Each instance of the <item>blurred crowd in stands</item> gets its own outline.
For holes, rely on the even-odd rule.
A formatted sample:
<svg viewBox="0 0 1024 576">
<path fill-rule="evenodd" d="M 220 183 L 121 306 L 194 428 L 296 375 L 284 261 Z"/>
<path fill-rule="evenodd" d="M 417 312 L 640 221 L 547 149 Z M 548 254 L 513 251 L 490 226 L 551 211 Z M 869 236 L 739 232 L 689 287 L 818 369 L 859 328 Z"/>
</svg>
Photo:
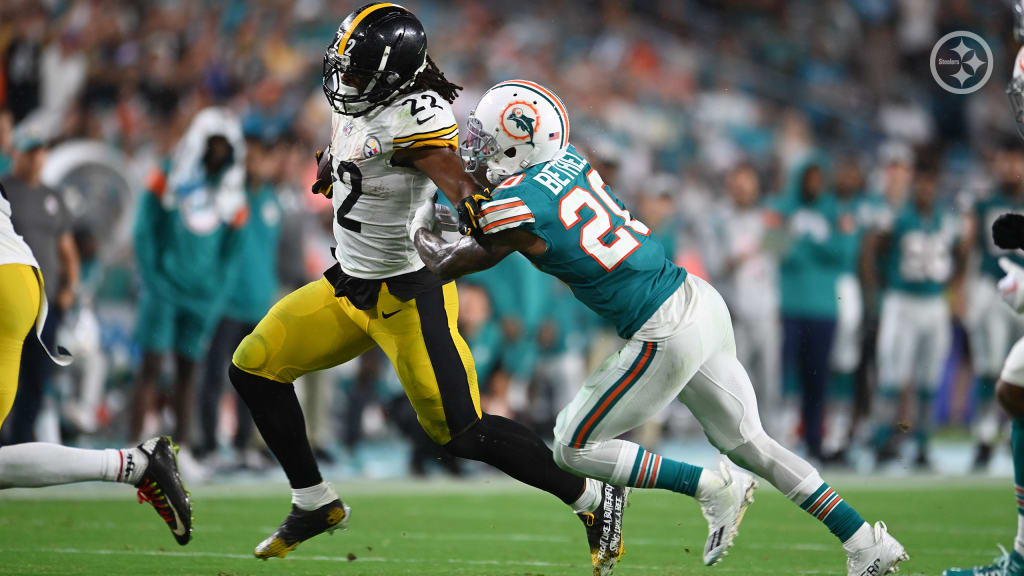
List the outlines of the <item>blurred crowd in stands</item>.
<svg viewBox="0 0 1024 576">
<path fill-rule="evenodd" d="M 1014 53 L 1009 3 L 995 0 L 668 0 L 410 1 L 404 3 L 425 23 L 430 54 L 449 79 L 465 87 L 454 107 L 460 122 L 491 83 L 517 77 L 541 82 L 562 96 L 572 120 L 572 139 L 636 216 L 650 226 L 673 260 L 715 284 L 730 303 L 740 357 L 752 375 L 766 429 L 820 461 L 847 463 L 851 446 L 865 448 L 882 464 L 908 453 L 916 466 L 929 467 L 928 439 L 936 426 L 971 428 L 977 443 L 976 466 L 984 468 L 1002 429 L 991 391 L 1003 358 L 1024 327 L 999 300 L 987 228 L 999 209 L 1024 209 L 1024 153 L 1003 91 Z M 360 3 L 323 0 L 8 0 L 0 4 L 0 182 L 29 190 L 49 222 L 36 248 L 57 313 L 51 335 L 77 355 L 71 369 L 46 368 L 21 384 L 13 418 L 3 433 L 8 443 L 39 438 L 98 443 L 170 430 L 207 467 L 264 465 L 257 437 L 225 377 L 232 348 L 279 296 L 318 277 L 331 264 L 331 203 L 308 192 L 315 175 L 314 152 L 328 141 L 331 110 L 320 87 L 321 59 L 343 17 Z M 617 346 L 614 331 L 575 301 L 567 288 L 517 257 L 460 282 L 460 326 L 475 355 L 486 412 L 512 415 L 549 435 L 555 415 L 586 377 Z M 217 326 L 212 342 L 167 343 L 146 326 L 147 251 L 168 239 L 157 223 L 175 158 L 198 114 L 214 105 L 226 110 L 241 131 L 235 149 L 249 206 L 244 245 L 231 259 L 241 272 L 213 283 L 228 303 L 197 314 Z M 384 355 L 373 352 L 348 365 L 306 378 L 300 387 L 318 456 L 327 460 L 351 455 L 366 438 L 410 437 L 412 472 L 425 473 L 436 459 L 456 472 L 425 440 Z M 971 30 L 986 39 L 994 54 L 992 81 L 970 96 L 951 95 L 935 84 L 927 62 L 934 42 L 951 30 Z M 661 421 L 637 431 L 649 443 L 696 429 L 683 410 L 671 409 Z M 15 204 L 15 226 L 29 215 Z"/>
</svg>

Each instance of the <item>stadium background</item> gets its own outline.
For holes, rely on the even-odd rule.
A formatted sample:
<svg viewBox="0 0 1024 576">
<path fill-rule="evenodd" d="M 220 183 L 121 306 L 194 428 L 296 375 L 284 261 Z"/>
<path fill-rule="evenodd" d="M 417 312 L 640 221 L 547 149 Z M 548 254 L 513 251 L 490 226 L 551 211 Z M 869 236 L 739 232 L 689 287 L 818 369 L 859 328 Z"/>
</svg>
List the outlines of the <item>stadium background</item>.
<svg viewBox="0 0 1024 576">
<path fill-rule="evenodd" d="M 750 211 L 758 221 L 786 191 L 794 172 L 811 160 L 825 167 L 827 194 L 841 175 L 851 176 L 856 194 L 875 199 L 923 157 L 939 170 L 942 206 L 955 217 L 1000 185 L 1002 153 L 1019 144 L 1004 90 L 1015 50 L 1008 2 L 963 0 L 703 1 L 553 2 L 405 2 L 425 23 L 431 55 L 450 79 L 466 88 L 454 106 L 460 123 L 488 85 L 516 76 L 539 81 L 559 94 L 570 109 L 573 142 L 586 151 L 619 196 L 651 227 L 675 260 L 714 283 L 760 329 L 741 330 L 741 348 L 764 350 L 776 360 L 755 370 L 755 386 L 776 380 L 782 393 L 767 392 L 766 426 L 788 444 L 800 445 L 799 386 L 791 383 L 782 354 L 778 260 L 791 256 L 767 243 L 735 247 L 743 225 L 733 198 L 755 189 L 762 198 Z M 330 110 L 320 89 L 321 58 L 339 23 L 356 2 L 30 1 L 8 0 L 0 8 L 0 181 L 25 139 L 40 138 L 52 144 L 48 170 L 71 209 L 85 274 L 60 338 L 81 360 L 43 385 L 47 396 L 36 425 L 36 438 L 94 447 L 128 441 L 127 413 L 139 352 L 133 336 L 139 284 L 130 242 L 137 202 L 199 108 L 220 103 L 238 112 L 248 139 L 264 144 L 283 221 L 277 269 L 281 294 L 318 276 L 330 263 L 330 204 L 308 193 L 315 171 L 313 152 L 327 142 Z M 555 415 L 591 368 L 615 348 L 614 332 L 575 302 L 565 288 L 518 257 L 461 282 L 462 326 L 477 359 L 487 410 L 512 415 L 549 435 Z M 401 424 L 407 418 L 399 384 L 381 354 L 370 356 L 302 383 L 312 435 L 333 479 L 435 473 L 434 454 L 414 451 Z M 970 312 L 962 294 L 950 294 L 956 337 L 933 409 L 944 428 L 933 466 L 953 475 L 970 470 L 970 427 L 978 422 L 966 324 Z M 969 97 L 940 90 L 929 72 L 928 58 L 934 42 L 951 30 L 976 31 L 990 44 L 994 55 L 992 81 Z M 220 408 L 219 447 L 193 471 L 202 479 L 281 477 L 252 443 L 245 458 L 231 450 L 234 397 L 228 386 Z M 712 455 L 682 406 L 667 410 L 662 420 L 636 432 L 652 447 L 660 442 L 667 453 Z M 826 448 L 842 448 L 856 402 L 856 378 L 830 378 Z M 991 471 L 1008 474 L 1008 458 L 1000 452 Z M 170 430 L 168 410 L 147 429 Z M 759 262 L 742 276 L 739 252 Z M 72 170 L 75 158 L 91 157 L 89 168 Z M 833 275 L 856 274 L 856 258 Z"/>
</svg>

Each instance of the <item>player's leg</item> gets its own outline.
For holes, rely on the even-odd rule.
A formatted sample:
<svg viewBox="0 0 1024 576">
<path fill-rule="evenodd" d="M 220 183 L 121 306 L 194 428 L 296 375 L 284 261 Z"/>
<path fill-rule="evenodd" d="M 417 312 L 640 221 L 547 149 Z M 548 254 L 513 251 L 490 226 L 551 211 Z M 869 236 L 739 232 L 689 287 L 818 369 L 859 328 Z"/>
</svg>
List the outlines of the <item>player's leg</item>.
<svg viewBox="0 0 1024 576">
<path fill-rule="evenodd" d="M 158 383 L 163 365 L 164 355 L 172 349 L 174 338 L 174 309 L 172 305 L 151 292 L 143 290 L 137 309 L 135 339 L 143 352 L 133 387 L 132 410 L 129 426 L 130 439 L 138 440 L 142 438 L 147 418 L 156 405 Z"/>
<path fill-rule="evenodd" d="M 0 447 L 0 489 L 19 487 L 34 487 L 94 480 L 121 482 L 138 485 L 149 476 L 154 485 L 164 496 L 152 502 L 158 511 L 167 510 L 177 515 L 171 527 L 180 543 L 187 543 L 191 533 L 191 514 L 190 503 L 172 460 L 154 458 L 153 449 L 146 450 L 144 446 L 120 450 L 83 450 L 45 443 L 27 443 Z M 0 425 L 4 423 L 17 389 L 19 364 L 22 343 L 34 325 L 42 292 L 42 284 L 35 270 L 25 264 L 0 265 Z"/>
<path fill-rule="evenodd" d="M 349 509 L 341 503 L 333 489 L 322 479 L 307 435 L 305 420 L 292 382 L 299 376 L 346 362 L 375 346 L 366 332 L 365 318 L 346 311 L 347 300 L 335 297 L 333 285 L 321 278 L 293 292 L 274 305 L 252 333 L 245 337 L 235 351 L 229 371 L 230 380 L 249 409 L 258 430 L 286 473 L 292 489 L 292 512 L 277 531 L 257 546 L 255 554 L 259 558 L 283 557 L 301 542 L 322 532 L 345 526 Z"/>
<path fill-rule="evenodd" d="M 1016 503 L 1018 526 L 1012 550 L 1006 555 L 996 559 L 993 564 L 964 569 L 954 568 L 944 571 L 942 576 L 975 576 L 981 574 L 997 574 L 1001 576 L 1024 576 L 1024 339 L 1014 344 L 1005 362 L 996 387 L 996 398 L 1011 420 L 1011 449 L 1013 459 Z"/>
<path fill-rule="evenodd" d="M 972 335 L 971 346 L 975 367 L 975 423 L 973 432 L 977 443 L 974 465 L 975 469 L 983 469 L 990 463 L 993 444 L 999 435 L 1000 419 L 995 400 L 995 386 L 1002 366 L 1012 342 L 1010 333 L 1015 320 L 1013 312 L 1006 307 L 996 291 L 993 281 L 986 279 L 978 282 L 974 288 L 976 295 L 972 297 L 982 308 L 977 327 Z"/>
<path fill-rule="evenodd" d="M 873 528 L 828 485 L 808 462 L 780 445 L 765 433 L 760 422 L 752 385 L 746 372 L 736 358 L 734 342 L 730 324 L 719 322 L 724 334 L 723 341 L 708 352 L 709 356 L 679 396 L 701 423 L 709 441 L 736 463 L 768 480 L 792 501 L 821 521 L 840 539 L 850 558 L 850 575 L 859 575 L 876 560 L 884 565 L 878 573 L 883 575 L 888 568 L 905 559 L 905 553 L 900 545 L 886 533 L 884 524 L 879 523 Z M 701 305 L 714 316 L 728 318 L 728 312 L 724 302 L 714 289 L 701 281 Z"/>
<path fill-rule="evenodd" d="M 214 332 L 204 363 L 204 367 L 199 387 L 198 400 L 200 431 L 200 437 L 195 449 L 196 457 L 206 457 L 217 450 L 217 440 L 216 436 L 219 419 L 220 402 L 223 392 L 223 386 L 227 378 L 227 366 L 230 360 L 230 356 L 240 341 L 232 341 L 233 328 L 237 323 L 225 318 L 219 322 Z"/>
<path fill-rule="evenodd" d="M 895 436 L 895 430 L 903 393 L 914 373 L 914 366 L 921 336 L 917 328 L 920 322 L 908 308 L 906 300 L 898 294 L 888 293 L 883 297 L 877 347 L 878 387 L 872 406 L 870 431 L 878 465 L 890 461 L 896 456 L 898 447 Z"/>
<path fill-rule="evenodd" d="M 426 289 L 413 300 L 402 302 L 391 295 L 385 286 L 380 293 L 377 319 L 371 320 L 369 331 L 393 364 L 421 425 L 431 439 L 454 456 L 485 462 L 519 481 L 550 493 L 572 507 L 585 522 L 595 573 L 608 574 L 621 554 L 621 520 L 626 498 L 625 490 L 588 481 L 563 470 L 556 465 L 551 451 L 535 433 L 517 422 L 481 412 L 474 362 L 468 346 L 457 330 L 458 296 L 454 282 L 440 287 Z"/>
<path fill-rule="evenodd" d="M 930 466 L 929 453 L 929 442 L 935 427 L 934 408 L 934 401 L 949 353 L 952 340 L 952 330 L 948 305 L 945 297 L 941 296 L 925 303 L 918 317 L 926 331 L 922 336 L 916 364 L 915 377 L 917 396 L 915 436 L 917 451 L 915 458 L 915 466 L 926 469 Z"/>
<path fill-rule="evenodd" d="M 674 400 L 703 361 L 709 342 L 721 340 L 721 330 L 697 298 L 695 278 L 688 280 L 673 297 L 680 302 L 671 308 L 694 310 L 695 317 L 687 320 L 671 319 L 683 325 L 669 339 L 658 343 L 631 340 L 589 377 L 572 402 L 560 412 L 556 426 L 555 451 L 557 463 L 574 472 L 621 486 L 664 489 L 694 497 L 698 500 L 709 523 L 709 535 L 703 558 L 709 566 L 720 560 L 732 543 L 756 484 L 747 474 L 733 478 L 726 468 L 718 472 L 658 455 L 633 442 L 617 439 L 620 435 L 648 421 Z M 721 321 L 729 323 L 727 315 Z"/>
</svg>

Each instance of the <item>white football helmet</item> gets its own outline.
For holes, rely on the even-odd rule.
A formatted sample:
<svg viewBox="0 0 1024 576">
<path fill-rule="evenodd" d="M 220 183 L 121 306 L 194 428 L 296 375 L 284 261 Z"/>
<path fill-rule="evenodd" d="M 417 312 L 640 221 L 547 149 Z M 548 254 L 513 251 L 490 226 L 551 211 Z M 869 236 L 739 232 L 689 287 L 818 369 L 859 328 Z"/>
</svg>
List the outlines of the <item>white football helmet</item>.
<svg viewBox="0 0 1024 576">
<path fill-rule="evenodd" d="M 569 122 L 565 107 L 553 92 L 534 82 L 523 80 L 510 80 L 499 83 L 488 90 L 470 115 L 466 127 L 466 135 L 459 148 L 466 172 L 476 172 L 482 163 L 486 163 L 488 181 L 495 184 L 534 165 L 552 160 L 568 147 Z"/>
</svg>

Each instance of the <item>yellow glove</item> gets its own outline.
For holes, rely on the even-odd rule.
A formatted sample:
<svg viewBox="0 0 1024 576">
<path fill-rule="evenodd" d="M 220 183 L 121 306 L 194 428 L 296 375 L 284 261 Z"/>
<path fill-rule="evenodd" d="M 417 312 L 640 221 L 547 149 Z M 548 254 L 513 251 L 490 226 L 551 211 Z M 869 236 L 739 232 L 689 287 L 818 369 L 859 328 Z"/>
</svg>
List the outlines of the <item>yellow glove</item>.
<svg viewBox="0 0 1024 576">
<path fill-rule="evenodd" d="M 489 201 L 493 199 L 489 189 L 485 189 L 461 200 L 456 207 L 459 221 L 459 231 L 464 235 L 471 235 L 478 232 L 480 228 L 478 219 L 481 211 L 481 204 Z"/>
<path fill-rule="evenodd" d="M 333 184 L 334 178 L 332 156 L 324 148 L 316 151 L 317 171 L 317 180 L 312 184 L 312 194 L 322 194 L 329 199 L 333 197 Z"/>
</svg>

